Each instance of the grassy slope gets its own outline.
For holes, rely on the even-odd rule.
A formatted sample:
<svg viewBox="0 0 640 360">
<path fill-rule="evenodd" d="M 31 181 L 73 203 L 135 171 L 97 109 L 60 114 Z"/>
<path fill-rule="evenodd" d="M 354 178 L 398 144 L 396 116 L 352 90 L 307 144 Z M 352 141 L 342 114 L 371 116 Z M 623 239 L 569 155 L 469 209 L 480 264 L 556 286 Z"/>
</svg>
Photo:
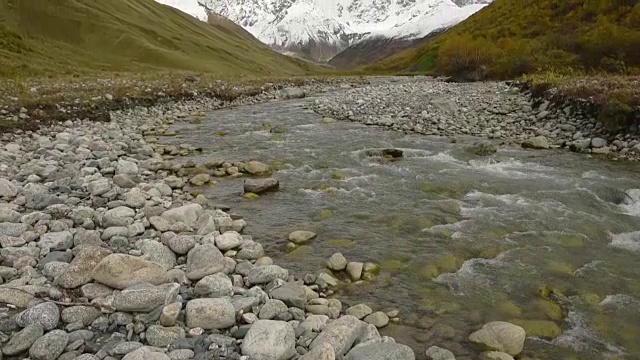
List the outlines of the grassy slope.
<svg viewBox="0 0 640 360">
<path fill-rule="evenodd" d="M 471 57 L 471 65 L 486 67 L 487 76 L 497 78 L 507 78 L 541 70 L 553 69 L 585 71 L 602 70 L 620 72 L 635 72 L 640 65 L 640 3 L 636 0 L 537 0 L 533 1 L 513 0 L 496 0 L 492 4 L 462 23 L 426 44 L 389 57 L 366 69 L 372 71 L 414 71 L 438 74 L 450 74 L 461 69 L 450 65 L 456 62 L 451 57 L 458 55 Z"/>
<path fill-rule="evenodd" d="M 273 52 L 239 27 L 229 22 L 217 20 L 210 24 L 202 23 L 176 10 L 149 0 L 0 0 L 0 77 L 15 77 L 93 73 L 97 71 L 116 72 L 158 70 L 202 72 L 227 77 L 234 77 L 242 75 L 259 76 L 302 75 L 315 68 L 308 64 Z"/>
</svg>

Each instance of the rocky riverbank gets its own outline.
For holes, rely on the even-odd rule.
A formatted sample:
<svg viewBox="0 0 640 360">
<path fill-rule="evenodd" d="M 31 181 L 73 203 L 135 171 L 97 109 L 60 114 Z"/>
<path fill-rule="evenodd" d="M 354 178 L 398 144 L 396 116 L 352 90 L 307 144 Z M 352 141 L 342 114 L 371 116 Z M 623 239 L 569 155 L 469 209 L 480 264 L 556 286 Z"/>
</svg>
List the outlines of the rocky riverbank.
<svg viewBox="0 0 640 360">
<path fill-rule="evenodd" d="M 555 99 L 543 100 L 513 84 L 501 82 L 451 83 L 423 77 L 413 77 L 374 82 L 370 85 L 349 90 L 340 96 L 316 101 L 313 106 L 314 110 L 323 116 L 373 125 L 385 126 L 398 131 L 410 131 L 428 135 L 449 136 L 469 135 L 509 144 L 519 144 L 525 147 L 539 149 L 566 148 L 580 153 L 605 155 L 615 158 L 638 160 L 640 156 L 640 136 L 636 128 L 622 132 L 610 130 L 595 117 L 589 106 L 582 106 L 577 102 L 560 102 Z"/>
</svg>

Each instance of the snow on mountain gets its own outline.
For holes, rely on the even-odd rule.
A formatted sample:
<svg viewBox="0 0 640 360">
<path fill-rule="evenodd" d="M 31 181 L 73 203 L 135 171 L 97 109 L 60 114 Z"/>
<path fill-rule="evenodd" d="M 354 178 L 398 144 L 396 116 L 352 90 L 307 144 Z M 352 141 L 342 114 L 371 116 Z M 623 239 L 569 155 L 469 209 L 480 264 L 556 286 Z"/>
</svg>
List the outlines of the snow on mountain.
<svg viewBox="0 0 640 360">
<path fill-rule="evenodd" d="M 294 53 L 313 60 L 325 61 L 349 46 L 369 38 L 414 39 L 423 37 L 436 30 L 452 26 L 465 19 L 493 0 L 155 0 L 191 14 L 200 19 L 209 11 L 221 15 L 242 26 L 260 40 L 277 50 L 286 53 Z"/>
<path fill-rule="evenodd" d="M 166 5 L 170 6 L 188 14 L 202 21 L 207 21 L 208 17 L 208 13 L 205 7 L 197 0 L 154 0 L 157 2 Z"/>
</svg>

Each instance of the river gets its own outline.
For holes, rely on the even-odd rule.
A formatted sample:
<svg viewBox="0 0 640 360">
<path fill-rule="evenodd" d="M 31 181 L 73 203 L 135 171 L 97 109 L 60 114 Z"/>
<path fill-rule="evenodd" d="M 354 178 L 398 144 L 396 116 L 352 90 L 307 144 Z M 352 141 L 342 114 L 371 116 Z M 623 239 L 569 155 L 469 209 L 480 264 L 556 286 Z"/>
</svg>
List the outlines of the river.
<svg viewBox="0 0 640 360">
<path fill-rule="evenodd" d="M 343 286 L 336 294 L 345 304 L 367 303 L 375 309 L 399 309 L 400 323 L 392 323 L 381 331 L 413 347 L 420 359 L 428 346 L 437 345 L 454 351 L 459 359 L 472 358 L 477 351 L 466 342 L 467 335 L 488 321 L 507 320 L 524 326 L 529 335 L 523 354 L 540 359 L 640 359 L 640 192 L 639 169 L 635 163 L 609 162 L 559 150 L 533 151 L 504 146 L 491 156 L 481 157 L 465 152 L 465 148 L 477 139 L 460 137 L 454 139 L 401 133 L 349 122 L 326 123 L 308 108 L 314 96 L 303 99 L 233 108 L 212 112 L 199 123 L 179 122 L 173 128 L 179 135 L 162 139 L 165 144 L 187 143 L 204 148 L 203 154 L 179 160 L 200 162 L 257 160 L 272 165 L 281 184 L 281 190 L 250 201 L 242 196 L 242 178 L 219 178 L 217 185 L 192 189 L 244 216 L 249 224 L 245 232 L 261 242 L 273 260 L 299 276 L 322 269 L 330 254 L 341 251 L 349 261 L 371 261 L 381 264 L 383 271 L 373 282 Z M 285 253 L 288 232 L 309 229 L 319 235 L 307 246 Z M 405 157 L 394 162 L 371 154 L 370 150 L 402 148 Z M 339 92 L 315 96 L 340 96 Z"/>
</svg>

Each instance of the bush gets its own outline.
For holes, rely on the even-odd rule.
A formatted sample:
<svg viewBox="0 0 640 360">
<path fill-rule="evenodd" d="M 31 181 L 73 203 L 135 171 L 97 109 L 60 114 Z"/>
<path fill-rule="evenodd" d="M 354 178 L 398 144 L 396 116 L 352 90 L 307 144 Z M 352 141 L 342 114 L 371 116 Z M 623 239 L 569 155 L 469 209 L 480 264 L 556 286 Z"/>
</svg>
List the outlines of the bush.
<svg viewBox="0 0 640 360">
<path fill-rule="evenodd" d="M 474 39 L 467 35 L 450 38 L 440 49 L 438 59 L 438 66 L 445 75 L 465 78 L 469 80 L 481 80 L 486 77 L 488 67 L 493 63 L 496 53 L 496 46 L 485 39 Z"/>
<path fill-rule="evenodd" d="M 599 120 L 609 128 L 614 130 L 631 127 L 633 125 L 631 122 L 633 113 L 633 109 L 627 104 L 617 100 L 614 100 L 604 105 L 599 114 Z"/>
</svg>

